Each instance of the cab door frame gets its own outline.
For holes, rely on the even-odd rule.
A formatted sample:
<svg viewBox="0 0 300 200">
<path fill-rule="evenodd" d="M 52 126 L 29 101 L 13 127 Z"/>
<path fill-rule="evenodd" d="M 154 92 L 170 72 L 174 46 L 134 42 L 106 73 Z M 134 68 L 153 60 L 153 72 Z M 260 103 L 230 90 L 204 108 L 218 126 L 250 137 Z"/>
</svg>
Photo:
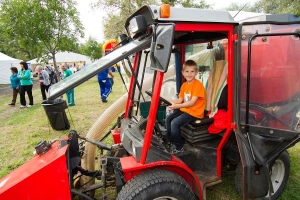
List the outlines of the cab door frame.
<svg viewBox="0 0 300 200">
<path fill-rule="evenodd" d="M 250 94 L 251 72 L 252 41 L 256 38 L 261 37 L 287 36 L 289 35 L 300 36 L 299 32 L 266 33 L 260 34 L 256 33 L 249 37 L 248 42 L 247 71 L 246 96 L 245 105 L 245 123 L 241 123 L 241 111 L 240 113 L 241 105 L 241 86 L 239 81 L 236 85 L 237 87 L 237 108 L 235 114 L 237 125 L 236 138 L 241 158 L 242 170 L 242 193 L 243 199 L 253 198 L 266 196 L 268 192 L 273 190 L 269 173 L 270 169 L 269 169 L 272 164 L 281 153 L 295 144 L 300 141 L 300 132 L 280 129 L 250 124 L 249 118 L 250 112 Z M 242 42 L 244 35 L 242 35 L 243 25 L 258 24 L 253 22 L 241 24 L 239 28 L 239 40 L 237 44 L 238 47 L 236 64 L 241 67 Z M 236 73 L 237 77 L 240 77 L 238 80 L 241 81 L 241 69 L 237 68 L 238 69 Z M 263 22 L 266 24 L 270 24 L 270 22 Z M 282 23 L 283 25 L 287 23 Z"/>
</svg>

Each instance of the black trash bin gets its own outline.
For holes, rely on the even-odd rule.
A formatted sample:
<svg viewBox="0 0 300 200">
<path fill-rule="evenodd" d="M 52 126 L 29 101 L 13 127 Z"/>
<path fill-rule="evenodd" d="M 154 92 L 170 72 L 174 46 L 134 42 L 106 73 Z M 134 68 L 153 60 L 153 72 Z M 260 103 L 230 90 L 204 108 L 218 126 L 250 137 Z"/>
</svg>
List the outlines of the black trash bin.
<svg viewBox="0 0 300 200">
<path fill-rule="evenodd" d="M 53 100 L 47 100 L 42 102 L 42 104 L 43 106 L 51 126 L 54 130 L 67 130 L 70 128 L 70 124 L 66 114 L 65 109 L 68 108 L 68 107 L 65 100 L 61 99 L 57 99 Z"/>
</svg>

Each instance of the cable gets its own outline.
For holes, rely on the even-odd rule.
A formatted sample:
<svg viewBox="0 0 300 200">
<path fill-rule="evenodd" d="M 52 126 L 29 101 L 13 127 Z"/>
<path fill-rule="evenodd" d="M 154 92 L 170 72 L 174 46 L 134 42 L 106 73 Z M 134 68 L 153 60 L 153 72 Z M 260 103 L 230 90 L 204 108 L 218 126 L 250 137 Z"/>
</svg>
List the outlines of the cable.
<svg viewBox="0 0 300 200">
<path fill-rule="evenodd" d="M 95 173 L 92 177 L 92 178 L 82 185 L 79 187 L 82 187 L 89 183 L 89 182 L 95 178 L 98 173 L 99 172 L 95 172 Z"/>
<path fill-rule="evenodd" d="M 75 130 L 76 130 L 75 123 L 74 124 L 73 119 L 70 112 L 69 108 L 68 106 L 68 110 L 71 120 L 71 121 L 73 125 Z"/>
</svg>

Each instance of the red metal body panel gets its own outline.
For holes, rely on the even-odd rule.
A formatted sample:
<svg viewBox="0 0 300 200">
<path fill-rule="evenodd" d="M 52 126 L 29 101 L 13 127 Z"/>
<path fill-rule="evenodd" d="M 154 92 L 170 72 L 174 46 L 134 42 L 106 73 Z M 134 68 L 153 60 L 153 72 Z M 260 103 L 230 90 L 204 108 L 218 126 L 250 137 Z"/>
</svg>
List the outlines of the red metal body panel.
<svg viewBox="0 0 300 200">
<path fill-rule="evenodd" d="M 140 162 L 143 164 L 145 163 L 147 155 L 148 150 L 149 150 L 152 138 L 153 131 L 157 113 L 159 99 L 160 97 L 161 88 L 163 80 L 164 74 L 163 72 L 157 72 L 155 83 L 153 91 L 152 103 L 151 103 L 148 117 L 148 121 L 146 129 L 146 133 L 145 133 L 143 149 L 142 150 Z"/>
<path fill-rule="evenodd" d="M 120 131 L 117 131 L 113 129 L 112 131 L 111 129 L 112 137 L 113 135 L 114 144 L 118 144 L 122 142 L 121 141 Z"/>
<path fill-rule="evenodd" d="M 53 144 L 51 149 L 45 154 L 41 156 L 37 155 L 29 161 L 15 170 L 11 173 L 1 179 L 0 180 L 0 200 L 12 200 L 16 199 L 21 200 L 25 199 L 36 200 L 66 200 L 71 199 L 71 195 L 68 176 L 67 162 L 66 157 L 67 145 L 59 149 L 59 141 Z"/>
<path fill-rule="evenodd" d="M 234 41 L 233 39 L 235 38 L 234 33 L 234 26 L 232 25 L 227 25 L 224 27 L 228 34 L 228 50 L 227 54 L 228 58 L 227 57 L 228 63 L 228 75 L 227 79 L 228 91 L 228 111 L 227 109 L 228 116 L 228 120 L 227 129 L 225 133 L 222 138 L 222 139 L 217 148 L 217 176 L 221 178 L 222 164 L 222 150 L 226 144 L 232 132 L 232 128 L 231 125 L 233 122 L 233 117 L 234 107 L 233 103 L 234 91 L 233 92 L 234 84 L 233 82 L 234 78 L 234 63 L 233 65 L 234 57 Z"/>
<path fill-rule="evenodd" d="M 234 58 L 233 56 L 234 54 L 233 43 L 236 38 L 236 35 L 234 35 L 234 25 L 230 24 L 217 24 L 219 25 L 213 24 L 176 24 L 175 30 L 178 31 L 217 31 L 226 32 L 228 36 L 228 75 L 227 79 L 228 89 L 228 117 L 229 117 L 227 126 L 227 130 L 222 139 L 217 149 L 217 176 L 221 178 L 222 154 L 222 150 L 228 140 L 230 135 L 231 135 L 232 129 L 231 125 L 233 121 L 233 98 L 234 94 L 233 89 L 233 83 L 234 67 L 233 62 Z M 182 57 L 184 58 L 184 54 Z"/>
<path fill-rule="evenodd" d="M 233 30 L 233 25 L 231 24 L 217 24 L 219 25 L 213 24 L 181 24 L 177 23 L 175 27 L 175 31 L 209 31 L 219 31 L 223 32 Z M 231 39 L 233 38 L 229 38 L 227 39 Z"/>
<path fill-rule="evenodd" d="M 193 172 L 193 171 L 184 164 L 181 160 L 174 156 L 172 156 L 172 161 L 164 161 L 154 162 L 147 164 L 143 164 L 136 162 L 135 158 L 131 156 L 127 156 L 129 157 L 124 157 L 120 159 L 121 164 L 123 173 L 126 181 L 128 181 L 135 177 L 137 175 L 141 173 L 150 169 L 157 169 L 157 168 L 169 170 L 174 172 L 183 178 L 191 187 L 195 194 L 202 200 L 202 189 L 201 184 L 198 178 Z"/>
</svg>

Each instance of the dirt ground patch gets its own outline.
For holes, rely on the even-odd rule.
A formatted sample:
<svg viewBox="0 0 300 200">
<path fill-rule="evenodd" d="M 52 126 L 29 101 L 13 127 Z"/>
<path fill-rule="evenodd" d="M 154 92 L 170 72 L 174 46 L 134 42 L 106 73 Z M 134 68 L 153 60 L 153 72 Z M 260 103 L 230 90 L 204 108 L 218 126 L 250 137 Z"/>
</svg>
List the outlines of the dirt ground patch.
<svg viewBox="0 0 300 200">
<path fill-rule="evenodd" d="M 8 94 L 12 94 L 12 89 L 10 85 L 9 84 L 7 85 L 0 85 L 0 96 L 6 95 Z M 39 89 L 39 82 L 38 80 L 34 80 L 33 83 L 33 90 L 38 89 Z"/>
</svg>

